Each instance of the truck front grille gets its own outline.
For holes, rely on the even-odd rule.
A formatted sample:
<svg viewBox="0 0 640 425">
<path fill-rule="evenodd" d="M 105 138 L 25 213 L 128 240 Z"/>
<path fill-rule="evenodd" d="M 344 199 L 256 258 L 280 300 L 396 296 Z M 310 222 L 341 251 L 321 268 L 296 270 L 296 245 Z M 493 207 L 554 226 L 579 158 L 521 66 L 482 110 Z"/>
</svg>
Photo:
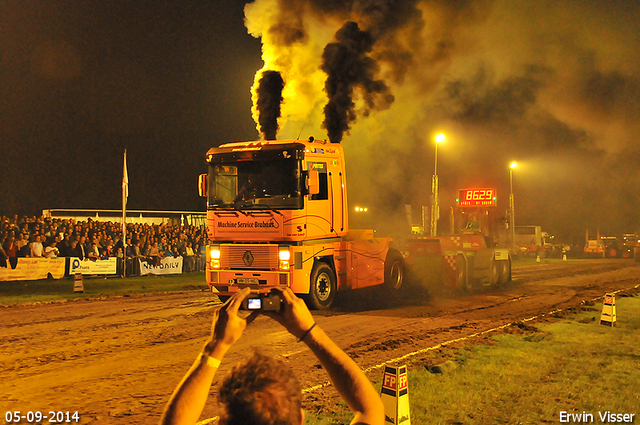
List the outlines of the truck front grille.
<svg viewBox="0 0 640 425">
<path fill-rule="evenodd" d="M 278 246 L 269 244 L 257 245 L 242 245 L 231 244 L 221 246 L 221 264 L 222 268 L 239 269 L 276 270 L 278 266 Z"/>
</svg>

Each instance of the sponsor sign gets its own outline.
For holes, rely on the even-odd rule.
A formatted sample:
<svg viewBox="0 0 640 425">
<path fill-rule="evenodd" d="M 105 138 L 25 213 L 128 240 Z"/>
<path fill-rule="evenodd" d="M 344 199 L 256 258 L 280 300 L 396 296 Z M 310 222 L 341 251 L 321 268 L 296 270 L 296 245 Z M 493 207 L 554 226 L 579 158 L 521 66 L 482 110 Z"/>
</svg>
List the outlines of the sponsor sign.
<svg viewBox="0 0 640 425">
<path fill-rule="evenodd" d="M 81 260 L 78 258 L 70 258 L 70 274 L 95 275 L 109 275 L 117 273 L 117 257 L 113 257 L 105 260 Z"/>
<path fill-rule="evenodd" d="M 64 277 L 65 267 L 65 258 L 55 258 L 51 259 L 43 258 L 18 258 L 16 268 L 12 269 L 8 261 L 6 267 L 0 267 L 0 281 L 32 280 L 47 279 L 50 273 L 53 278 L 58 279 Z"/>
<path fill-rule="evenodd" d="M 182 274 L 183 261 L 183 257 L 179 256 L 180 257 L 172 257 L 162 258 L 159 265 L 154 265 L 146 260 L 139 260 L 140 275 L 146 275 L 151 274 L 155 275 L 178 274 Z"/>
</svg>

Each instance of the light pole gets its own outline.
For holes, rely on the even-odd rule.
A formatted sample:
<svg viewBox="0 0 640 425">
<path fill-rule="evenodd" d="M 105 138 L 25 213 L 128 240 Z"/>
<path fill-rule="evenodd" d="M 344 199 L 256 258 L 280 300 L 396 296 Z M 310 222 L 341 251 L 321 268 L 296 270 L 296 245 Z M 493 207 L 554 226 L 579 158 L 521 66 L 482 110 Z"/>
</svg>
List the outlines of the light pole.
<svg viewBox="0 0 640 425">
<path fill-rule="evenodd" d="M 510 182 L 510 216 L 511 238 L 511 247 L 514 254 L 516 253 L 515 234 L 515 208 L 513 190 L 513 170 L 518 165 L 515 161 L 510 164 L 509 174 Z"/>
<path fill-rule="evenodd" d="M 438 184 L 437 165 L 437 145 L 445 140 L 445 135 L 441 133 L 435 137 L 435 151 L 434 170 L 434 174 L 432 180 L 432 192 L 430 236 L 433 237 L 437 236 L 437 224 L 439 216 Z"/>
</svg>

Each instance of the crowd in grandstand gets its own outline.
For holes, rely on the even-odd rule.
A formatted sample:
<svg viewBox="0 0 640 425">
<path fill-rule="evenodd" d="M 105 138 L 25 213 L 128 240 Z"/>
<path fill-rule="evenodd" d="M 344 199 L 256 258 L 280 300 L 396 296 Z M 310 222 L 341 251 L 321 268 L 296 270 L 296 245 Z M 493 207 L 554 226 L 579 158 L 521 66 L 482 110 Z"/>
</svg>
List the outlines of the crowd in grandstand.
<svg viewBox="0 0 640 425">
<path fill-rule="evenodd" d="M 94 260 L 116 257 L 123 260 L 143 259 L 157 265 L 164 257 L 183 257 L 183 267 L 185 272 L 202 270 L 206 241 L 206 232 L 202 226 L 160 224 L 140 224 L 128 223 L 126 229 L 126 241 L 123 241 L 122 227 L 120 223 L 97 221 L 90 219 L 86 221 L 78 221 L 71 219 L 20 216 L 16 215 L 11 218 L 3 216 L 0 221 L 0 267 L 16 267 L 17 259 L 21 257 L 43 257 L 47 258 L 66 257 Z"/>
</svg>

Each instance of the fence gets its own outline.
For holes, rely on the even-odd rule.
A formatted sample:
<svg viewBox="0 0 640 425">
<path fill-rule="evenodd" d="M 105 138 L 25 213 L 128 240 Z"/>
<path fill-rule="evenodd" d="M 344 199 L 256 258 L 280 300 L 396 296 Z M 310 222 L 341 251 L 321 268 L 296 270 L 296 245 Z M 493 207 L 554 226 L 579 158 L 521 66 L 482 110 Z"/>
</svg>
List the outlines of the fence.
<svg viewBox="0 0 640 425">
<path fill-rule="evenodd" d="M 125 277 L 152 274 L 156 275 L 175 274 L 204 271 L 204 260 L 203 256 L 183 257 L 166 257 L 156 261 L 145 257 L 137 258 L 122 258 L 112 257 L 108 259 L 88 260 L 90 259 L 81 260 L 75 257 L 51 258 L 18 258 L 14 263 L 7 262 L 5 267 L 0 267 L 0 281 L 38 280 L 50 278 L 58 279 L 79 274 L 90 276 L 94 275 L 105 276 L 111 275 Z"/>
</svg>

